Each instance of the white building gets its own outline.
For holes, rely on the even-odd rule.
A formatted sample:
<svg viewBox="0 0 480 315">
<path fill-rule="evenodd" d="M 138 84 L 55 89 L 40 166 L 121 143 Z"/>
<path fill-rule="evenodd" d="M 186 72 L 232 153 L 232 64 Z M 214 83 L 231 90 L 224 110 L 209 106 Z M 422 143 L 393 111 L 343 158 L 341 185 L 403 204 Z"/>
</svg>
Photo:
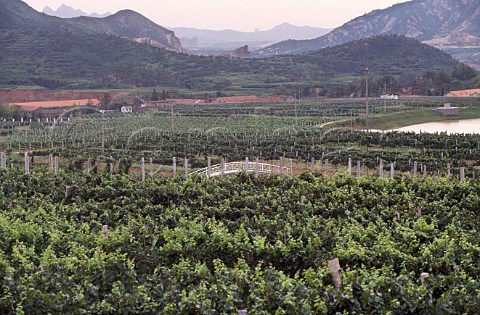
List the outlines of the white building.
<svg viewBox="0 0 480 315">
<path fill-rule="evenodd" d="M 121 112 L 124 113 L 132 113 L 133 111 L 133 110 L 132 106 L 122 106 L 121 108 Z"/>
</svg>

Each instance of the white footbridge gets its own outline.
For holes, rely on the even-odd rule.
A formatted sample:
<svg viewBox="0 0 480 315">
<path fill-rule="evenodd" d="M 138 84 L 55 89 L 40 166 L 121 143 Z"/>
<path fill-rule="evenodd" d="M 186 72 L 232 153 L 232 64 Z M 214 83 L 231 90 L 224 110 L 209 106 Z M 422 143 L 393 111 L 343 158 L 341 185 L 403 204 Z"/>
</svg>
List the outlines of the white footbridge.
<svg viewBox="0 0 480 315">
<path fill-rule="evenodd" d="M 245 161 L 241 161 L 233 162 L 226 163 L 222 161 L 220 164 L 215 165 L 211 165 L 205 168 L 197 170 L 190 174 L 196 174 L 202 176 L 211 177 L 226 176 L 231 175 L 242 172 L 254 172 L 256 176 L 263 174 L 280 174 L 290 176 L 292 175 L 292 163 L 290 159 L 289 167 L 283 166 L 283 160 L 284 159 L 280 160 L 280 165 L 277 165 L 260 162 L 259 161 L 251 162 L 247 159 Z"/>
</svg>

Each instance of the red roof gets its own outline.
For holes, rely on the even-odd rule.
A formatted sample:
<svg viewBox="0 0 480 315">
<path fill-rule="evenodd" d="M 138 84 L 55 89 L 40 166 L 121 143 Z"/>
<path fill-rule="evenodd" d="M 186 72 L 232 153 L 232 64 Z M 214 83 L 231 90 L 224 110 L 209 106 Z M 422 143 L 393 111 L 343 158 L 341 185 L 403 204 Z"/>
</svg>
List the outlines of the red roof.
<svg viewBox="0 0 480 315">
<path fill-rule="evenodd" d="M 447 94 L 447 96 L 452 95 L 450 96 L 465 97 L 471 96 L 471 95 L 476 93 L 480 93 L 480 89 L 470 89 L 468 90 L 463 90 L 451 91 L 451 92 Z"/>
</svg>

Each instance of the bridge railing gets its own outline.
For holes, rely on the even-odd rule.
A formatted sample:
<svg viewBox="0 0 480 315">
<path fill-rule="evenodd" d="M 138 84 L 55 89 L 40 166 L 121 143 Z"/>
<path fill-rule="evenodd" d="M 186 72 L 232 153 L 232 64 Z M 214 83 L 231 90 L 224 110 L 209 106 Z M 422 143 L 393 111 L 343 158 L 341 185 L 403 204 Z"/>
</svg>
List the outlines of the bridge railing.
<svg viewBox="0 0 480 315">
<path fill-rule="evenodd" d="M 214 177 L 219 176 L 228 175 L 241 172 L 254 172 L 257 174 L 271 174 L 276 173 L 286 175 L 292 175 L 292 171 L 291 168 L 267 163 L 259 162 L 251 162 L 247 160 L 246 161 L 236 162 L 223 163 L 197 170 L 190 174 L 196 174 L 201 176 Z"/>
</svg>

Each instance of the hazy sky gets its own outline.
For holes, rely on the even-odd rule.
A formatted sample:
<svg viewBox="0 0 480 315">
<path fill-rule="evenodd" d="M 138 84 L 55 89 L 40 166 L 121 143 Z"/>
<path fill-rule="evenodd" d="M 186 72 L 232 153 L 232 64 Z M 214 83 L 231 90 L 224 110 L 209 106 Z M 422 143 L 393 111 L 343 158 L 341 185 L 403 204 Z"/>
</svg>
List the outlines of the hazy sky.
<svg viewBox="0 0 480 315">
<path fill-rule="evenodd" d="M 144 15 L 158 24 L 167 27 L 177 27 L 181 26 L 219 30 L 224 29 L 232 29 L 246 31 L 252 31 L 256 28 L 264 30 L 285 22 L 300 26 L 306 25 L 327 28 L 338 27 L 353 18 L 376 9 L 383 9 L 400 2 L 407 2 L 403 0 L 255 0 L 105 0 L 23 0 L 40 12 L 47 5 L 56 10 L 62 3 L 89 13 L 95 12 L 100 13 L 110 12 L 114 13 L 123 9 L 132 9 Z"/>
</svg>

